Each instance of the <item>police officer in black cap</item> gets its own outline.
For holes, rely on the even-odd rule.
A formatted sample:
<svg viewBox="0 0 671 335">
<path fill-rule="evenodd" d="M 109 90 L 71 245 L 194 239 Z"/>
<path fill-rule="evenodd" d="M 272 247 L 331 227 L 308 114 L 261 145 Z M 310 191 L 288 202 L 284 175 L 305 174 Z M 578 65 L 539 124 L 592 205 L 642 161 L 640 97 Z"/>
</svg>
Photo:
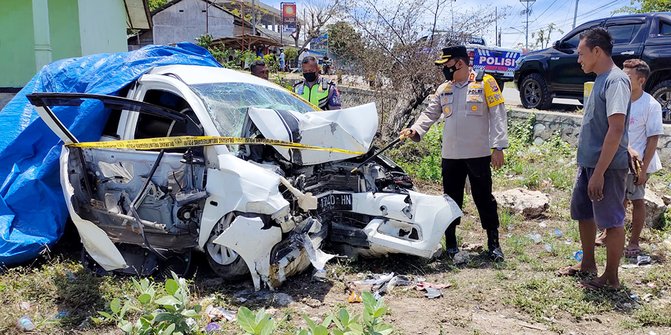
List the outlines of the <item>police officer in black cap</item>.
<svg viewBox="0 0 671 335">
<path fill-rule="evenodd" d="M 507 117 L 503 97 L 495 79 L 491 76 L 483 73 L 476 73 L 469 67 L 470 59 L 465 46 L 453 46 L 442 49 L 442 53 L 435 64 L 441 66 L 446 80 L 430 98 L 430 102 L 426 110 L 422 112 L 415 123 L 409 128 L 401 130 L 401 134 L 418 142 L 442 114 L 445 119 L 442 148 L 442 171 L 444 192 L 462 208 L 466 176 L 468 176 L 471 186 L 472 195 L 480 217 L 482 227 L 486 230 L 490 257 L 496 261 L 502 261 L 504 257 L 499 241 L 499 220 L 496 201 L 492 194 L 492 177 L 490 165 L 497 170 L 504 164 L 504 148 L 508 146 L 507 129 Z M 448 256 L 452 256 L 459 251 L 456 238 L 456 226 L 461 222 L 458 218 L 446 230 L 446 244 Z"/>
</svg>

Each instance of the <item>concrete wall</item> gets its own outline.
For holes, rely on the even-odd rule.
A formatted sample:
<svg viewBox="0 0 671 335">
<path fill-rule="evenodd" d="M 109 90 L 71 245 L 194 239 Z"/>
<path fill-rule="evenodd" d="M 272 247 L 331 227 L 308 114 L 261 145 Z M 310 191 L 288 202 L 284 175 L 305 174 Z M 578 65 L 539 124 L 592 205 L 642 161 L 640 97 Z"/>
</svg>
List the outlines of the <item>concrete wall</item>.
<svg viewBox="0 0 671 335">
<path fill-rule="evenodd" d="M 49 0 L 49 15 L 50 37 L 52 48 L 52 59 L 55 60 L 81 56 L 81 40 L 79 32 L 80 30 L 79 20 L 73 19 L 79 17 L 79 9 L 77 1 L 69 0 Z"/>
<path fill-rule="evenodd" d="M 582 120 L 582 116 L 573 114 L 554 112 L 536 111 L 535 114 L 536 119 L 534 127 L 534 143 L 541 143 L 558 134 L 566 141 L 575 146 L 577 145 L 578 137 Z M 667 168 L 671 166 L 671 125 L 664 125 L 665 134 L 660 136 L 658 143 L 658 153 L 663 163 Z M 510 120 L 527 120 L 534 114 L 521 110 L 510 110 L 508 114 Z"/>
<path fill-rule="evenodd" d="M 206 9 L 207 3 L 201 0 L 184 0 L 169 7 L 153 16 L 153 38 L 155 44 L 167 44 L 185 41 L 190 42 L 195 42 L 196 38 L 208 33 L 215 38 L 228 37 L 234 36 L 234 17 L 228 13 L 212 6 Z"/>
<path fill-rule="evenodd" d="M 97 53 L 127 51 L 126 32 L 126 14 L 123 0 L 0 0 L 0 87 L 23 87 L 42 66 L 56 60 Z"/>
<path fill-rule="evenodd" d="M 32 2 L 25 0 L 2 0 L 0 8 L 0 87 L 22 87 L 32 76 L 35 72 L 34 34 L 33 27 Z"/>
<path fill-rule="evenodd" d="M 126 35 L 126 18 L 125 6 L 123 0 L 79 0 L 79 23 L 80 29 L 79 34 L 81 42 L 81 55 L 87 55 L 100 53 L 117 52 L 123 52 L 128 50 Z"/>
</svg>

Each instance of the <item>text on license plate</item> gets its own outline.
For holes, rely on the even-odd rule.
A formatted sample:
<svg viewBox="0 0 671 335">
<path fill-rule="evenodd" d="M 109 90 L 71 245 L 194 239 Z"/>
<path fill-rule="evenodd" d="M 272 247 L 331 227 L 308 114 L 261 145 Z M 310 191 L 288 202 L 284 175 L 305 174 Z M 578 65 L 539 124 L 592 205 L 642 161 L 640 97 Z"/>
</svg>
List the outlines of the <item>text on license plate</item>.
<svg viewBox="0 0 671 335">
<path fill-rule="evenodd" d="M 352 194 L 329 194 L 318 198 L 318 211 L 322 212 L 326 211 L 335 210 L 352 210 Z"/>
</svg>

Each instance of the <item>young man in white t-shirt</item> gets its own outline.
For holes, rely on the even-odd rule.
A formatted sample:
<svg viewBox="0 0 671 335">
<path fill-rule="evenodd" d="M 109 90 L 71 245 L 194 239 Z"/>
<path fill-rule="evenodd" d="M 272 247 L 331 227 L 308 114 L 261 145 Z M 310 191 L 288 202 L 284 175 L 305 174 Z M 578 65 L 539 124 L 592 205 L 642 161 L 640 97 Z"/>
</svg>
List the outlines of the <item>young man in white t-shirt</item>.
<svg viewBox="0 0 671 335">
<path fill-rule="evenodd" d="M 640 253 L 639 238 L 644 225 L 645 215 L 645 185 L 649 175 L 661 169 L 661 162 L 656 151 L 659 135 L 664 135 L 661 105 L 649 94 L 643 91 L 643 87 L 650 73 L 650 69 L 647 63 L 639 59 L 631 59 L 624 62 L 623 70 L 629 76 L 631 83 L 631 106 L 628 131 L 629 139 L 629 149 L 630 155 L 641 162 L 638 176 L 629 172 L 626 189 L 626 198 L 633 204 L 631 238 L 624 252 L 626 257 L 636 257 Z M 606 236 L 603 232 L 597 240 L 597 244 L 602 243 Z"/>
</svg>

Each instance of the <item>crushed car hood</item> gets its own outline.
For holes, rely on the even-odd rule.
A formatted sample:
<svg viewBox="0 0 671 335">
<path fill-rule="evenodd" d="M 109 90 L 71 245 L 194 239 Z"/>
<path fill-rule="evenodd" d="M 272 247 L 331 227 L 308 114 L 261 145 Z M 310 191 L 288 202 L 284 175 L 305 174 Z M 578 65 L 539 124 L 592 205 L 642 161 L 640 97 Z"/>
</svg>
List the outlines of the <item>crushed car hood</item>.
<svg viewBox="0 0 671 335">
<path fill-rule="evenodd" d="M 327 111 L 319 111 L 303 113 L 256 108 L 249 108 L 248 113 L 249 117 L 265 138 L 281 140 L 322 147 L 342 149 L 364 153 L 369 150 L 378 127 L 378 117 L 375 104 L 371 103 L 341 110 Z M 347 159 L 357 155 L 336 152 L 305 150 L 298 152 L 278 147 L 274 147 L 284 158 L 297 164 L 308 165 Z"/>
</svg>

